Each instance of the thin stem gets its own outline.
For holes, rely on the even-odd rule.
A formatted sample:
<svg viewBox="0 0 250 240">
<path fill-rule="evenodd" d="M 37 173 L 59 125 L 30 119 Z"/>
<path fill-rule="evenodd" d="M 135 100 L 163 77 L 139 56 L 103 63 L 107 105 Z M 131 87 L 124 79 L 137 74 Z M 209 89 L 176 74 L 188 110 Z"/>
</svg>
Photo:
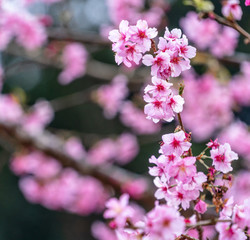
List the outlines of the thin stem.
<svg viewBox="0 0 250 240">
<path fill-rule="evenodd" d="M 231 220 L 229 219 L 209 219 L 207 220 L 203 220 L 198 222 L 194 224 L 187 224 L 186 227 L 191 228 L 195 228 L 199 226 L 207 226 L 214 225 L 219 222 L 231 222 Z"/>
<path fill-rule="evenodd" d="M 242 35 L 246 38 L 245 41 L 246 44 L 249 44 L 250 42 L 250 34 L 240 26 L 237 22 L 233 21 L 231 21 L 220 16 L 213 12 L 209 12 L 211 13 L 202 13 L 200 16 L 203 18 L 209 18 L 214 20 L 221 24 L 232 28 L 239 32 Z"/>
<path fill-rule="evenodd" d="M 185 132 L 185 129 L 182 121 L 181 114 L 179 113 L 176 115 L 178 116 L 178 120 L 182 130 Z"/>
</svg>

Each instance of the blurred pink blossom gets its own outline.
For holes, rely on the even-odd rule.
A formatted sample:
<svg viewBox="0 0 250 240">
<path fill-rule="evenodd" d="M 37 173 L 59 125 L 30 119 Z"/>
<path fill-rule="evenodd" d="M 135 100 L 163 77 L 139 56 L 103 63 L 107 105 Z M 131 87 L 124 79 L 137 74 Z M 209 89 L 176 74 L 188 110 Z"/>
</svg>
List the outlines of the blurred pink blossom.
<svg viewBox="0 0 250 240">
<path fill-rule="evenodd" d="M 62 56 L 62 60 L 64 68 L 60 75 L 59 76 L 59 82 L 64 85 L 68 84 L 77 78 L 81 77 L 85 74 L 86 70 L 87 56 L 88 56 L 87 51 L 84 46 L 78 43 L 70 43 L 64 48 Z"/>
<path fill-rule="evenodd" d="M 128 93 L 127 83 L 128 81 L 127 77 L 124 75 L 117 75 L 117 76 L 113 78 L 112 82 L 108 85 L 104 85 L 99 88 L 96 93 L 96 100 L 99 105 L 104 108 L 104 116 L 109 119 L 115 117 L 115 116 L 120 109 L 122 109 L 122 104 L 125 98 L 127 97 Z"/>
<path fill-rule="evenodd" d="M 238 0 L 226 0 L 223 5 L 222 9 L 222 13 L 224 16 L 229 18 L 232 17 L 236 20 L 241 20 L 242 15 L 243 13 L 241 8 L 239 4 L 240 4 L 240 1 Z"/>
</svg>

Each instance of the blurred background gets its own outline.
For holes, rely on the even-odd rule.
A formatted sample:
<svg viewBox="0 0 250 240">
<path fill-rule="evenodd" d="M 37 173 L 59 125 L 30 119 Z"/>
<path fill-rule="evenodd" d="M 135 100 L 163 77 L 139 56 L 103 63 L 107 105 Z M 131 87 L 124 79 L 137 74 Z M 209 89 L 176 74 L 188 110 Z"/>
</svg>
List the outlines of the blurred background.
<svg viewBox="0 0 250 240">
<path fill-rule="evenodd" d="M 142 97 L 145 84 L 150 80 L 150 71 L 144 67 L 134 67 L 130 69 L 116 65 L 110 43 L 107 37 L 109 30 L 118 28 L 120 20 L 127 18 L 134 25 L 139 18 L 147 19 L 151 27 L 157 27 L 162 36 L 166 25 L 170 28 L 183 27 L 187 13 L 196 10 L 192 7 L 184 5 L 182 1 L 152 0 L 123 1 L 107 0 L 62 0 L 49 3 L 45 1 L 27 1 L 26 5 L 19 8 L 19 1 L 9 1 L 13 5 L 6 7 L 2 1 L 1 15 L 4 16 L 4 11 L 19 11 L 26 18 L 26 11 L 31 15 L 37 17 L 47 29 L 48 35 L 47 39 L 41 47 L 30 50 L 21 45 L 13 39 L 6 47 L 2 47 L 1 58 L 1 64 L 3 68 L 3 94 L 11 94 L 22 107 L 28 112 L 38 99 L 45 99 L 53 109 L 54 114 L 47 126 L 47 130 L 65 141 L 71 137 L 76 136 L 86 152 L 94 154 L 93 150 L 98 142 L 104 139 L 112 139 L 116 141 L 122 133 L 131 134 L 136 139 L 134 144 L 123 151 L 130 153 L 129 157 L 119 161 L 97 159 L 96 155 L 92 156 L 99 166 L 107 161 L 143 176 L 148 176 L 148 158 L 152 155 L 157 155 L 162 134 L 175 130 L 176 124 L 160 124 L 156 127 L 145 123 L 145 127 L 140 130 L 139 116 L 134 120 L 138 125 L 133 126 L 128 118 L 133 113 L 131 109 L 124 113 L 120 108 L 118 114 L 106 113 L 103 101 L 115 101 L 115 98 L 103 100 L 97 90 L 104 85 L 110 85 L 113 78 L 119 74 L 124 74 L 127 91 L 124 95 L 122 101 L 133 103 L 141 114 L 144 104 Z M 21 175 L 10 169 L 10 162 L 16 157 L 24 153 L 24 147 L 17 147 L 7 140 L 4 134 L 0 133 L 1 142 L 0 181 L 0 240 L 83 240 L 94 239 L 91 235 L 91 226 L 94 221 L 101 218 L 101 214 L 95 213 L 71 213 L 64 209 L 49 209 L 34 200 L 30 202 L 29 194 L 23 194 L 19 187 Z M 206 73 L 212 74 L 214 79 L 224 86 L 229 85 L 233 75 L 240 74 L 241 78 L 245 73 L 241 67 L 241 63 L 250 59 L 250 52 L 249 45 L 244 45 L 244 38 L 237 36 L 237 41 L 230 54 L 212 54 L 208 47 L 198 47 L 199 53 L 192 64 L 199 77 Z M 236 121 L 250 125 L 249 101 L 242 103 L 236 96 L 231 103 L 222 109 L 227 108 L 227 112 L 222 111 L 216 112 L 213 120 L 208 117 L 202 120 L 206 129 L 211 128 L 207 133 L 201 128 L 199 133 L 194 132 L 194 147 L 193 152 L 197 154 L 204 149 L 203 144 L 223 133 L 226 139 L 225 129 Z M 62 80 L 61 74 L 65 64 L 63 57 L 63 49 L 72 42 L 76 42 L 84 47 L 87 56 L 85 73 L 79 74 L 72 80 Z M 242 159 L 234 165 L 236 170 L 246 169 L 250 160 L 242 160 L 250 157 L 249 145 L 242 150 Z M 242 3 L 243 15 L 240 25 L 250 32 L 248 9 Z M 192 119 L 184 116 L 188 130 L 193 131 Z M 221 15 L 221 1 L 215 1 L 215 12 Z M 232 90 L 237 87 L 228 87 L 225 92 L 232 97 Z M 123 93 L 125 87 L 121 86 L 116 91 Z M 209 100 L 208 92 L 200 97 Z M 190 105 L 187 115 L 194 111 Z M 101 155 L 108 154 L 103 150 L 99 150 Z M 245 90 L 244 94 L 250 96 L 250 91 Z M 230 139 L 237 134 L 232 131 Z M 179 81 L 189 77 L 185 75 Z M 203 123 L 197 123 L 202 128 Z M 196 42 L 191 43 L 197 47 Z M 222 34 L 221 30 L 216 34 Z M 225 38 L 225 42 L 230 41 Z"/>
</svg>

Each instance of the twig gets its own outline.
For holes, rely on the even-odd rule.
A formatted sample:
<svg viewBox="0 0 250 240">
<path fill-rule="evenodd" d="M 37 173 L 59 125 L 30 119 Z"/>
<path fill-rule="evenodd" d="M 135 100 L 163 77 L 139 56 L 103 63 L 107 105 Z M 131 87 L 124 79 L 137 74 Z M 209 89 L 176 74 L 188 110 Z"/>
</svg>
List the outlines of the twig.
<svg viewBox="0 0 250 240">
<path fill-rule="evenodd" d="M 219 222 L 231 222 L 231 220 L 229 219 L 215 219 L 213 218 L 211 219 L 199 221 L 197 223 L 193 224 L 187 224 L 186 227 L 191 228 L 195 228 L 199 226 L 207 226 L 214 225 Z"/>
<path fill-rule="evenodd" d="M 87 164 L 85 160 L 76 161 L 65 152 L 64 147 L 64 142 L 58 137 L 50 132 L 46 131 L 37 136 L 32 136 L 27 133 L 21 129 L 18 125 L 9 125 L 6 123 L 0 123 L 0 135 L 10 144 L 14 145 L 14 147 L 19 146 L 36 149 L 54 158 L 64 167 L 68 167 L 72 168 L 82 175 L 90 175 L 95 177 L 105 184 L 111 185 L 116 191 L 120 191 L 122 186 L 127 183 L 135 180 L 142 177 L 134 173 L 128 171 L 124 169 L 111 165 L 103 167 L 95 167 Z M 144 206 L 152 207 L 154 200 L 154 188 L 152 184 L 150 179 L 144 177 L 144 178 L 148 185 L 147 189 L 144 195 L 141 200 Z"/>
<path fill-rule="evenodd" d="M 214 20 L 221 24 L 232 28 L 239 32 L 242 35 L 246 38 L 245 41 L 246 44 L 250 43 L 250 34 L 240 26 L 237 22 L 233 21 L 231 21 L 220 16 L 213 12 L 209 12 L 211 13 L 202 13 L 200 16 L 203 18 L 209 18 Z"/>
<path fill-rule="evenodd" d="M 66 28 L 49 28 L 47 32 L 49 41 L 50 40 L 65 41 L 69 41 L 80 42 L 86 44 L 102 46 L 110 46 L 111 44 L 111 42 L 101 37 L 97 33 L 91 32 L 86 32 L 82 33 L 70 30 Z"/>
</svg>

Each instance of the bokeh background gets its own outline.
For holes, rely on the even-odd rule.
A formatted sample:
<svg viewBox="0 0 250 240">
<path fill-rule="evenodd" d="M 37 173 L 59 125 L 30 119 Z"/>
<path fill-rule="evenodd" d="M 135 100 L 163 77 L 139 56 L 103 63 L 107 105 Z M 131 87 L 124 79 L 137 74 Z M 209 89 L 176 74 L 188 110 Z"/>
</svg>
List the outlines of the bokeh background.
<svg viewBox="0 0 250 240">
<path fill-rule="evenodd" d="M 111 76 L 115 74 L 109 72 L 110 68 L 95 68 L 96 76 L 87 74 L 66 86 L 59 84 L 57 79 L 62 69 L 46 64 L 40 64 L 31 60 L 30 55 L 15 54 L 11 49 L 1 52 L 1 61 L 3 66 L 8 66 L 4 82 L 3 93 L 13 93 L 25 106 L 32 106 L 38 98 L 46 99 L 56 106 L 55 116 L 48 129 L 62 137 L 74 135 L 79 137 L 87 150 L 100 139 L 120 134 L 128 129 L 121 122 L 118 116 L 111 120 L 104 117 L 102 108 L 85 96 L 91 87 L 109 83 L 112 79 L 102 79 L 102 75 Z M 101 218 L 97 213 L 90 216 L 82 216 L 61 211 L 53 211 L 37 204 L 32 204 L 27 201 L 19 189 L 19 178 L 9 170 L 9 161 L 13 153 L 13 148 L 1 137 L 1 143 L 2 147 L 0 153 L 0 240 L 86 240 L 94 239 L 90 232 L 91 225 L 94 220 Z M 118 69 L 114 60 L 114 55 L 111 49 L 111 44 L 98 45 L 93 43 L 97 38 L 107 42 L 105 38 L 101 36 L 100 32 L 104 35 L 105 29 L 118 27 L 111 18 L 108 5 L 105 0 L 63 0 L 51 5 L 40 3 L 33 4 L 29 10 L 34 14 L 48 14 L 54 19 L 53 25 L 48 28 L 53 32 L 55 28 L 62 29 L 66 33 L 74 32 L 89 39 L 90 44 L 85 44 L 92 62 L 96 61 L 113 67 L 112 69 Z M 148 158 L 152 155 L 157 153 L 162 134 L 171 131 L 175 128 L 175 124 L 163 124 L 161 132 L 153 134 L 138 136 L 140 151 L 133 161 L 123 167 L 137 173 L 147 175 L 148 167 Z M 162 19 L 159 25 L 160 33 L 164 30 L 165 24 L 171 29 L 179 26 L 180 19 L 186 15 L 188 11 L 195 9 L 185 5 L 180 1 L 167 1 L 161 0 L 158 5 L 163 7 Z M 143 81 L 139 78 L 129 84 L 130 92 L 129 99 L 142 98 Z M 250 113 L 248 105 L 234 115 L 250 125 Z M 246 30 L 250 31 L 249 18 L 249 9 L 242 7 L 244 12 L 241 24 Z M 245 52 L 244 58 L 250 54 L 249 46 L 245 45 L 241 36 L 236 52 Z M 225 66 L 229 73 L 233 74 L 239 71 L 239 65 L 225 62 Z M 194 68 L 201 74 L 207 70 L 207 65 L 197 63 Z M 203 149 L 202 142 L 194 144 L 194 152 L 198 153 Z M 220 13 L 221 5 L 220 1 L 214 1 L 216 12 Z M 152 2 L 144 0 L 146 10 Z M 242 168 L 242 164 L 237 163 L 236 169 Z M 76 92 L 80 92 L 76 98 L 72 97 Z M 64 96 L 71 96 L 71 98 L 65 100 Z M 127 70 L 128 75 L 134 75 Z M 137 101 L 142 105 L 142 100 Z"/>
</svg>

